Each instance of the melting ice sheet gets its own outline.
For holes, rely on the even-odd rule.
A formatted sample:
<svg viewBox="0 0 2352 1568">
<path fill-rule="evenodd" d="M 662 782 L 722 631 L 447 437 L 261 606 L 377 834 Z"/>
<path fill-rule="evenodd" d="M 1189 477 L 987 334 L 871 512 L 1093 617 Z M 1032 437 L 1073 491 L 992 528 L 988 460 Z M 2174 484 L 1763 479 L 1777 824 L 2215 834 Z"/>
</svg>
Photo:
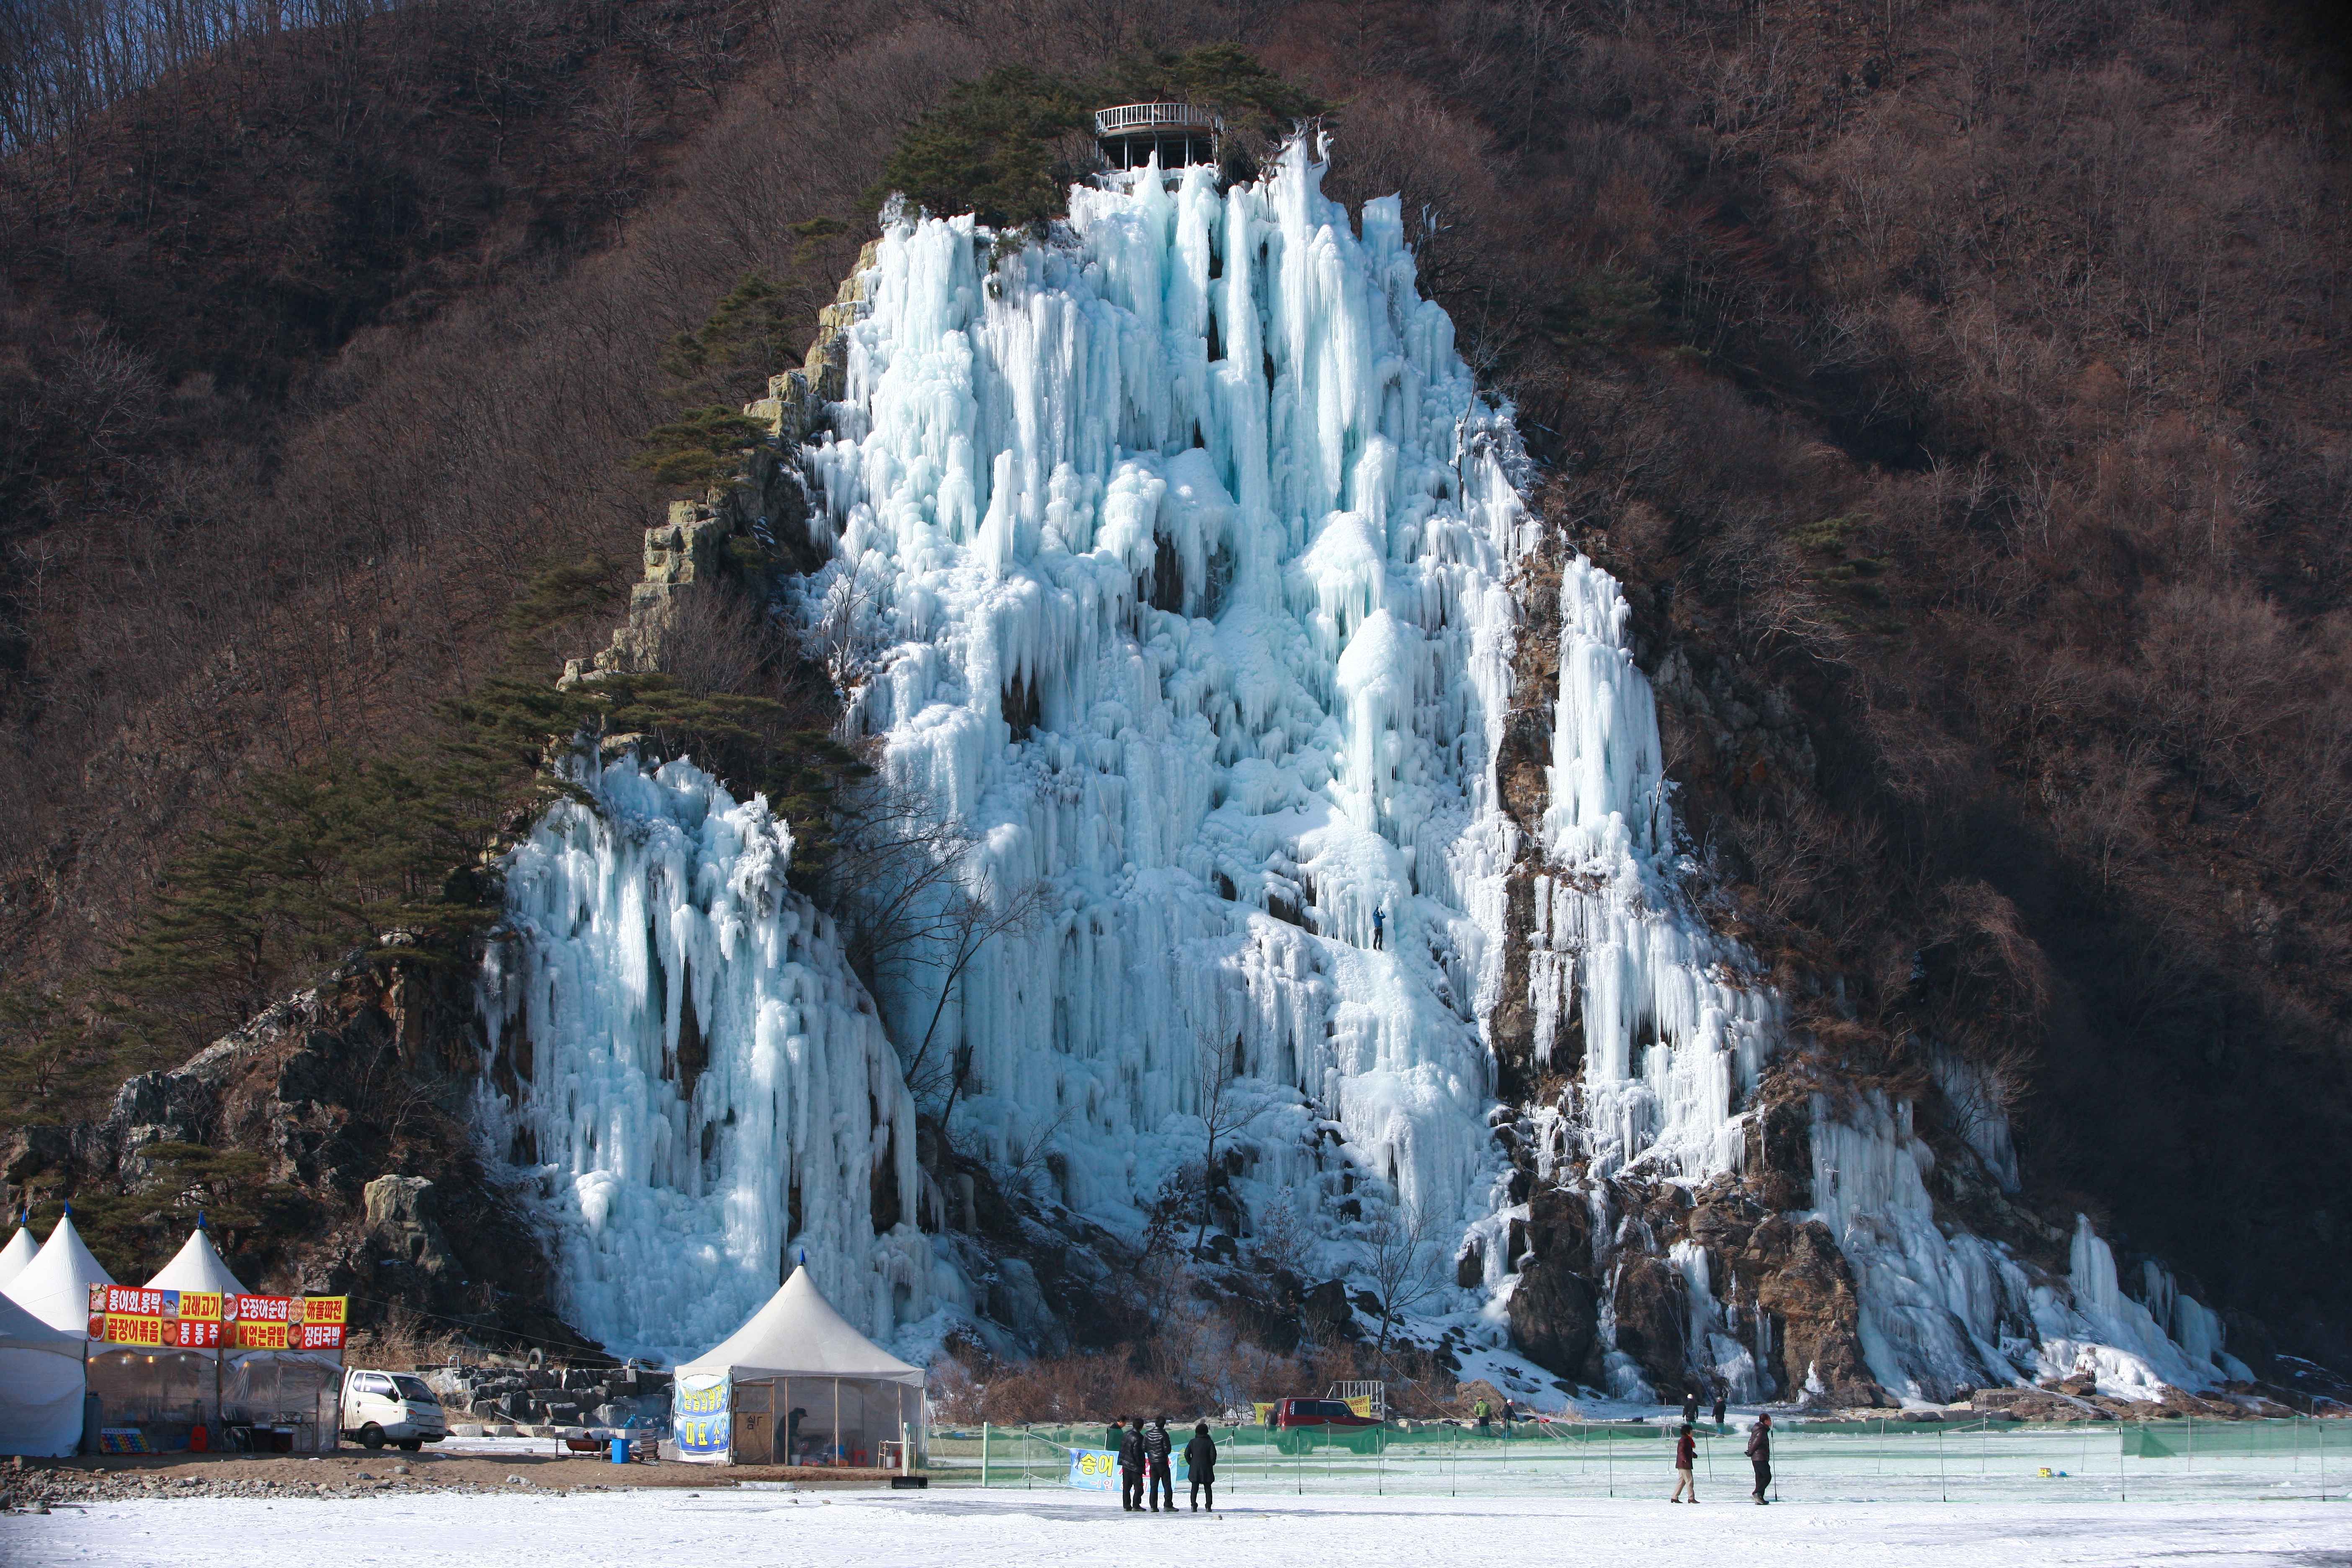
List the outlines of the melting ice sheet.
<svg viewBox="0 0 2352 1568">
<path fill-rule="evenodd" d="M 506 923 L 489 951 L 479 990 L 490 1044 L 478 1112 L 481 1126 L 525 1172 L 551 1232 L 557 1301 L 566 1320 L 621 1353 L 694 1354 L 731 1332 L 776 1289 L 789 1242 L 844 1315 L 877 1338 L 932 1310 L 933 1265 L 928 1241 L 903 1219 L 876 1231 L 876 1197 L 912 1218 L 916 1179 L 913 1110 L 873 1005 L 842 959 L 828 921 L 784 883 L 792 837 L 761 797 L 740 803 L 690 763 L 674 762 L 651 773 L 627 757 L 602 768 L 575 764 L 586 800 L 555 805 L 506 862 Z"/>
</svg>

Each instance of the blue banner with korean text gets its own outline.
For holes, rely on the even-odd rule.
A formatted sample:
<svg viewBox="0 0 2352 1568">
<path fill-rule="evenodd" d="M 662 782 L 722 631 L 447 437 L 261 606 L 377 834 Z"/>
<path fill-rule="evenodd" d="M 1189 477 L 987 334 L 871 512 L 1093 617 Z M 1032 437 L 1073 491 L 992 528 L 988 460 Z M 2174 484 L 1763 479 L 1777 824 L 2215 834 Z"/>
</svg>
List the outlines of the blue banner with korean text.
<svg viewBox="0 0 2352 1568">
<path fill-rule="evenodd" d="M 702 1373 L 678 1377 L 672 1389 L 672 1434 L 681 1460 L 721 1463 L 729 1458 L 730 1446 L 730 1381 L 725 1373 Z"/>
</svg>

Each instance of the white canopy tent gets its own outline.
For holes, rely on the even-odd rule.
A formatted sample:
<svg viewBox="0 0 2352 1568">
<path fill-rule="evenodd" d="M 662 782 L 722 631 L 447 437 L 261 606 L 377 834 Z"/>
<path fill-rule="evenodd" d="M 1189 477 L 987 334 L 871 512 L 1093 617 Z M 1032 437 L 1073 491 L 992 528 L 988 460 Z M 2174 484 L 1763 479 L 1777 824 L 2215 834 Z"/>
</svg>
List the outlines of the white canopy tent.
<svg viewBox="0 0 2352 1568">
<path fill-rule="evenodd" d="M 240 1282 L 222 1259 L 200 1222 L 175 1257 L 147 1283 L 152 1288 L 237 1295 L 247 1293 L 247 1288 Z"/>
<path fill-rule="evenodd" d="M 31 1236 L 28 1215 L 20 1225 L 5 1249 L 0 1249 L 0 1289 L 4 1289 L 37 1256 L 39 1247 Z"/>
<path fill-rule="evenodd" d="M 925 1442 L 924 1371 L 890 1355 L 856 1331 L 829 1304 L 804 1267 L 795 1270 L 765 1305 L 723 1342 L 676 1369 L 677 1410 L 693 1411 L 698 1399 L 721 1401 L 729 1417 L 722 1444 L 688 1442 L 686 1415 L 677 1420 L 681 1458 L 746 1464 L 808 1464 L 880 1466 L 887 1462 L 886 1445 L 899 1449 L 902 1464 L 918 1462 Z"/>
<path fill-rule="evenodd" d="M 52 1327 L 14 1301 L 0 1295 L 0 1454 L 48 1458 L 71 1456 L 79 1448 L 84 1426 L 86 1335 Z"/>
<path fill-rule="evenodd" d="M 243 1350 L 225 1347 L 216 1352 L 194 1352 L 216 1363 L 213 1393 L 222 1439 L 236 1447 L 304 1453 L 331 1451 L 337 1443 L 342 1360 L 340 1351 Z M 151 1287 L 185 1291 L 210 1291 L 230 1296 L 250 1293 L 220 1257 L 200 1222 L 174 1258 L 148 1282 Z"/>
<path fill-rule="evenodd" d="M 53 1328 L 86 1336 L 89 1320 L 89 1290 L 91 1286 L 116 1283 L 81 1240 L 68 1214 L 62 1217 L 39 1252 L 5 1288 L 6 1297 Z"/>
</svg>

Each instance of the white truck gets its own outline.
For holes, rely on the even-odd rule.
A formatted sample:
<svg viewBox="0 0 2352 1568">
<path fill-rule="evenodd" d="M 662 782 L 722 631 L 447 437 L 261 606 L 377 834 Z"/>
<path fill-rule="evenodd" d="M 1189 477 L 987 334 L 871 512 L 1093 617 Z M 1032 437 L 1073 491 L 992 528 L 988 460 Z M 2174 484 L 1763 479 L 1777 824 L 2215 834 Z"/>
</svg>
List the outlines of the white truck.
<svg viewBox="0 0 2352 1568">
<path fill-rule="evenodd" d="M 346 1370 L 342 1388 L 340 1420 L 342 1436 L 373 1451 L 390 1442 L 409 1452 L 417 1452 L 426 1443 L 439 1443 L 449 1435 L 446 1414 L 434 1393 L 422 1379 L 409 1373 L 357 1368 Z"/>
</svg>

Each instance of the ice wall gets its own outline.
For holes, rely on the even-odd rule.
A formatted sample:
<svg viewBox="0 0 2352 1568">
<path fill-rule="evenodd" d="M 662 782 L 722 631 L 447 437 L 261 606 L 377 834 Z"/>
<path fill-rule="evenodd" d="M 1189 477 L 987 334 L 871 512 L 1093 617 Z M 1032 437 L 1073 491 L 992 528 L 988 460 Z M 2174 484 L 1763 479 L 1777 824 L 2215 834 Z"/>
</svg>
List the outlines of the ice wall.
<svg viewBox="0 0 2352 1568">
<path fill-rule="evenodd" d="M 1828 1224 L 1853 1269 L 1861 1309 L 1861 1340 L 1873 1375 L 1889 1391 L 1912 1400 L 1944 1401 L 1957 1390 L 2092 1373 L 2101 1394 L 2154 1399 L 2165 1384 L 2192 1391 L 2251 1373 L 2222 1350 L 2219 1321 L 2151 1262 L 2142 1271 L 2143 1300 L 2123 1291 L 2111 1249 L 2079 1216 L 2065 1277 L 2038 1279 L 2003 1245 L 1938 1225 L 1926 1184 L 1936 1155 L 1913 1131 L 1911 1104 L 1873 1093 L 1842 1108 L 1816 1097 L 1812 1133 L 1815 1216 Z"/>
<path fill-rule="evenodd" d="M 792 835 L 760 797 L 740 803 L 687 761 L 649 772 L 626 756 L 602 767 L 578 760 L 572 775 L 584 798 L 555 805 L 505 861 L 506 916 L 487 957 L 478 992 L 488 1039 L 478 1119 L 497 1148 L 518 1164 L 551 1235 L 557 1303 L 567 1321 L 619 1353 L 695 1354 L 734 1331 L 780 1285 L 787 1258 L 800 1255 L 842 1314 L 877 1338 L 933 1310 L 935 1268 L 928 1240 L 912 1227 L 917 1194 L 913 1110 L 874 1005 L 841 958 L 830 921 L 785 885 Z M 899 1217 L 877 1228 L 877 1198 Z"/>
<path fill-rule="evenodd" d="M 1754 1090 L 1779 1018 L 1779 1003 L 1742 949 L 1715 935 L 1689 904 L 1664 771 L 1653 690 L 1628 645 L 1629 607 L 1615 579 L 1580 555 L 1561 572 L 1559 688 L 1542 845 L 1545 870 L 1536 878 L 1528 970 L 1538 1060 L 1570 1073 L 1581 1067 L 1580 1136 L 1591 1175 L 1698 1180 L 1736 1167 L 1745 1142 L 1743 1101 Z"/>
<path fill-rule="evenodd" d="M 852 728 L 877 738 L 891 784 L 983 841 L 969 879 L 993 899 L 1042 884 L 1051 920 L 988 948 L 950 995 L 947 1028 L 971 1065 L 953 1114 L 958 1142 L 999 1160 L 1050 1132 L 1056 1197 L 1117 1225 L 1202 1146 L 1201 1054 L 1232 1053 L 1241 1099 L 1271 1109 L 1240 1141 L 1245 1203 L 1298 1190 L 1344 1260 L 1351 1227 L 1401 1201 L 1451 1235 L 1494 1207 L 1500 1165 L 1484 1121 L 1493 1099 L 1480 1022 L 1498 984 L 1503 875 L 1516 848 L 1493 784 L 1517 614 L 1507 584 L 1531 531 L 1512 481 L 1519 455 L 1508 417 L 1480 399 L 1444 311 L 1420 296 L 1395 198 L 1367 203 L 1358 224 L 1320 193 L 1321 167 L 1298 145 L 1263 183 L 1218 191 L 1209 169 L 1074 193 L 1068 228 L 1049 244 L 995 244 L 968 218 L 889 224 L 866 289 L 870 311 L 847 331 L 848 396 L 808 458 L 829 565 L 801 586 L 802 613 L 851 641 L 870 676 L 853 700 Z M 936 973 L 910 966 L 884 1007 L 918 1035 L 938 1001 Z"/>
<path fill-rule="evenodd" d="M 890 217 L 844 341 L 847 392 L 803 458 L 824 568 L 787 587 L 786 606 L 853 677 L 845 728 L 876 742 L 886 783 L 917 816 L 952 826 L 961 884 L 996 909 L 1036 900 L 1045 913 L 955 967 L 918 944 L 867 998 L 824 919 L 785 886 L 786 826 L 685 763 L 593 769 L 508 862 L 508 928 L 483 976 L 492 1044 L 482 1121 L 528 1173 L 550 1226 L 566 1315 L 617 1349 L 698 1350 L 736 1327 L 802 1248 L 831 1300 L 878 1337 L 965 1292 L 918 1232 L 912 1102 L 899 1065 L 921 1042 L 961 1071 L 950 1109 L 935 1075 L 918 1081 L 961 1150 L 996 1163 L 1003 1177 L 1133 1235 L 1165 1178 L 1201 1159 L 1212 1102 L 1222 1100 L 1244 1226 L 1282 1204 L 1311 1222 L 1310 1271 L 1360 1269 L 1370 1228 L 1402 1207 L 1426 1216 L 1441 1259 L 1460 1237 L 1480 1241 L 1487 1289 L 1440 1297 L 1500 1344 L 1510 1221 L 1485 1025 L 1503 983 L 1507 873 L 1534 852 L 1528 972 L 1538 1061 L 1576 1081 L 1566 1105 L 1534 1107 L 1542 1178 L 1583 1183 L 1601 1248 L 1659 1244 L 1610 1236 L 1612 1182 L 1697 1184 L 1736 1168 L 1781 1010 L 1748 953 L 1710 931 L 1687 891 L 1649 682 L 1635 663 L 1619 584 L 1580 555 L 1560 568 L 1558 687 L 1547 808 L 1532 847 L 1497 805 L 1495 771 L 1536 531 L 1517 493 L 1524 465 L 1507 412 L 1481 400 L 1442 309 L 1419 296 L 1394 198 L 1349 216 L 1320 194 L 1321 167 L 1300 144 L 1261 183 L 1219 192 L 1206 169 L 1073 192 L 1070 222 L 1043 244 L 992 236 L 971 220 Z M 2084 1225 L 2068 1277 L 2036 1279 L 2000 1247 L 1937 1225 L 1908 1106 L 1876 1101 L 1815 1119 L 1816 1207 L 1853 1261 L 1872 1372 L 1909 1397 L 2087 1366 L 2119 1391 L 2229 1373 L 2216 1319 L 2156 1271 L 2123 1291 L 2108 1248 Z M 1769 1321 L 1716 1297 L 1705 1250 L 1678 1242 L 1695 1365 L 1758 1393 Z M 2000 1185 L 2017 1184 L 2005 1121 L 1981 1115 L 1969 1141 Z M 1646 1397 L 1641 1370 L 1609 1341 L 1602 1361 L 1618 1393 Z M 1937 1064 L 1947 1098 L 1994 1104 L 1961 1063 Z"/>
</svg>

